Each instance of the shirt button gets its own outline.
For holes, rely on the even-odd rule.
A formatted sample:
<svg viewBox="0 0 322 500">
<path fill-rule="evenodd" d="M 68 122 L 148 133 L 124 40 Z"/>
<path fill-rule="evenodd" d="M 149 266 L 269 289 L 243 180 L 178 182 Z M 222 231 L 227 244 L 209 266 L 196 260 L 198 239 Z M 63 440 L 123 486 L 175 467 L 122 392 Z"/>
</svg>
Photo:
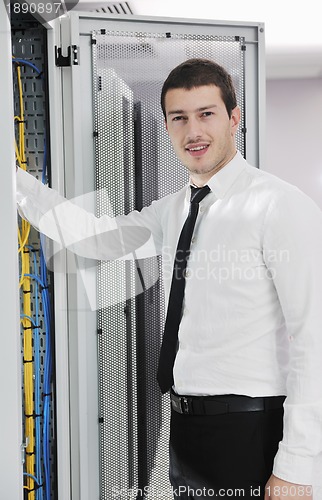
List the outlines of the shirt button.
<svg viewBox="0 0 322 500">
<path fill-rule="evenodd" d="M 194 235 L 191 240 L 191 242 L 193 245 L 196 241 L 196 237 Z"/>
<path fill-rule="evenodd" d="M 205 209 L 204 208 L 202 205 L 200 208 L 200 212 L 203 213 Z"/>
<path fill-rule="evenodd" d="M 184 277 L 187 278 L 192 274 L 190 272 L 187 268 L 184 272 Z"/>
</svg>

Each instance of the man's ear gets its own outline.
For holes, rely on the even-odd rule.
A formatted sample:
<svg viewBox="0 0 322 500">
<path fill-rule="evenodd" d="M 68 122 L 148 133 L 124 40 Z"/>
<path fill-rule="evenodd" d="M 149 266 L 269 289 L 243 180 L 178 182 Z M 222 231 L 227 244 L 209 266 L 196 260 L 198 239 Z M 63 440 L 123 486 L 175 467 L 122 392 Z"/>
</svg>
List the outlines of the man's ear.
<svg viewBox="0 0 322 500">
<path fill-rule="evenodd" d="M 239 125 L 241 117 L 241 112 L 239 106 L 237 106 L 232 110 L 231 115 L 231 127 L 232 135 L 235 135 Z"/>
<path fill-rule="evenodd" d="M 164 121 L 165 127 L 168 133 L 168 128 L 167 121 L 165 118 Z"/>
</svg>

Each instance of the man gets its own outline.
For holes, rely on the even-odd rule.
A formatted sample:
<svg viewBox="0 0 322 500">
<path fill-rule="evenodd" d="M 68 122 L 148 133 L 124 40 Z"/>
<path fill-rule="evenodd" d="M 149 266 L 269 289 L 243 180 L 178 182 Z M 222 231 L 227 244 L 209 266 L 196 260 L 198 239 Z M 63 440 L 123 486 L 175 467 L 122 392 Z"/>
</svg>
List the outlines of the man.
<svg viewBox="0 0 322 500">
<path fill-rule="evenodd" d="M 151 231 L 157 253 L 162 254 L 166 263 L 174 264 L 173 275 L 165 265 L 164 285 L 169 304 L 159 368 L 159 382 L 163 392 L 171 388 L 172 409 L 170 437 L 170 478 L 175 498 L 242 498 L 288 499 L 311 498 L 314 458 L 321 453 L 322 429 L 322 387 L 321 381 L 322 337 L 319 330 L 322 320 L 322 273 L 320 263 L 322 252 L 322 213 L 310 199 L 295 187 L 249 165 L 236 150 L 235 135 L 241 118 L 231 78 L 222 67 L 209 60 L 193 59 L 181 64 L 170 73 L 162 89 L 161 102 L 166 126 L 176 154 L 190 174 L 190 185 L 196 188 L 206 187 L 203 191 L 197 190 L 187 186 L 177 193 L 155 202 L 151 206 L 116 219 L 115 224 L 143 226 Z M 67 203 L 23 172 L 18 173 L 18 202 L 20 213 L 38 228 L 45 213 L 42 230 L 54 239 L 72 234 L 78 242 L 115 226 L 108 217 L 97 219 Z M 96 254 L 109 253 L 97 243 Z"/>
</svg>

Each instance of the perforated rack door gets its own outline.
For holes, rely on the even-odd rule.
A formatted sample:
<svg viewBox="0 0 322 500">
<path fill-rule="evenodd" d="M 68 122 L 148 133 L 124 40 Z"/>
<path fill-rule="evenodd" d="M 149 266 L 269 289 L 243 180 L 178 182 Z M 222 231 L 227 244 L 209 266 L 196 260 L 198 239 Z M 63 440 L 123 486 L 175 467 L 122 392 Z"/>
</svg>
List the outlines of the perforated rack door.
<svg viewBox="0 0 322 500">
<path fill-rule="evenodd" d="M 94 108 L 95 119 L 96 187 L 105 190 L 106 196 L 99 195 L 96 215 L 107 213 L 114 215 L 126 213 L 135 208 L 140 209 L 154 200 L 180 189 L 187 180 L 187 173 L 175 157 L 166 133 L 159 102 L 162 83 L 172 68 L 184 60 L 193 57 L 211 58 L 222 65 L 232 74 L 244 123 L 244 62 L 243 39 L 235 36 L 214 36 L 208 35 L 115 31 L 92 32 Z M 135 298 L 136 281 L 133 267 L 124 263 L 101 264 L 98 274 L 98 297 L 103 307 L 98 313 L 99 339 L 98 346 L 99 362 L 100 466 L 101 499 L 109 500 L 112 493 L 120 492 L 118 498 L 171 499 L 168 470 L 169 401 L 167 396 L 162 397 L 156 382 L 156 373 L 164 321 L 164 300 L 161 280 L 143 294 Z M 236 138 L 238 149 L 245 155 L 244 132 L 242 124 Z M 148 274 L 153 261 L 140 264 Z"/>
</svg>

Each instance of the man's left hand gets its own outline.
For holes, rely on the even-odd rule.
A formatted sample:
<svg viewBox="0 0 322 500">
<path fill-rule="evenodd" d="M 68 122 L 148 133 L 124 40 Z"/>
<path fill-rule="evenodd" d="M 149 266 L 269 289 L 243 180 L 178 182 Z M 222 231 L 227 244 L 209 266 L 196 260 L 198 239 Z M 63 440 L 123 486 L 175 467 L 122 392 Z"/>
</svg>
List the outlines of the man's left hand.
<svg viewBox="0 0 322 500">
<path fill-rule="evenodd" d="M 265 487 L 265 495 L 264 500 L 302 500 L 300 499 L 312 500 L 312 486 L 306 485 L 301 485 L 293 483 L 288 482 L 271 475 L 271 476 Z"/>
</svg>

